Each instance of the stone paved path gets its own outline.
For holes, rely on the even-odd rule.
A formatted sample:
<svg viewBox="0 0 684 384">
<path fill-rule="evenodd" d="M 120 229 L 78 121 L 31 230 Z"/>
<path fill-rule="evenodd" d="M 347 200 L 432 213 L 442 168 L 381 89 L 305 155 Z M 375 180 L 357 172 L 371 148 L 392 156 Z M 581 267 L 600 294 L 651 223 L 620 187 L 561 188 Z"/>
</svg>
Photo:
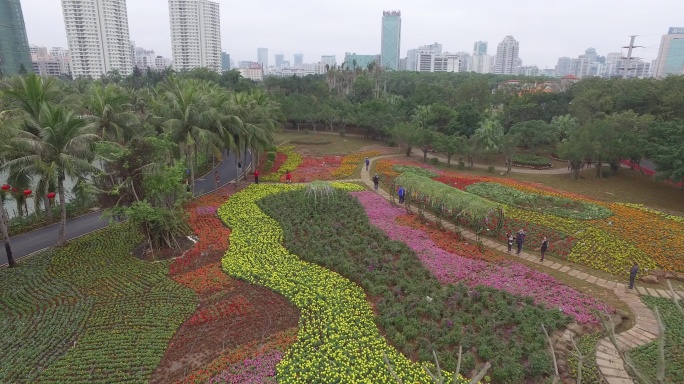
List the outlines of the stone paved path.
<svg viewBox="0 0 684 384">
<path fill-rule="evenodd" d="M 566 274 L 615 292 L 618 297 L 628 305 L 635 315 L 635 325 L 630 329 L 617 335 L 618 346 L 624 351 L 649 343 L 657 339 L 658 330 L 657 323 L 652 311 L 640 300 L 637 294 L 671 298 L 669 292 L 661 289 L 638 287 L 634 290 L 629 290 L 625 284 L 606 280 L 549 260 L 540 263 L 540 257 L 523 251 L 517 256 L 535 264 L 539 264 L 557 270 Z M 607 337 L 599 342 L 596 351 L 596 362 L 601 373 L 609 384 L 625 384 L 634 382 L 626 372 L 623 362 L 614 346 Z M 505 245 L 486 238 L 481 238 L 483 245 L 504 252 L 508 249 Z M 361 178 L 366 185 L 373 187 L 370 173 L 363 168 Z M 463 228 L 459 228 L 462 235 L 475 242 L 476 234 Z M 385 191 L 381 189 L 377 192 L 386 199 L 390 201 L 390 195 Z M 393 157 L 396 155 L 389 155 L 370 158 L 371 164 L 376 160 L 389 157 Z M 437 221 L 437 217 L 425 212 L 426 217 L 432 221 Z M 443 223 L 446 228 L 452 230 L 457 228 L 451 223 Z M 678 291 L 675 293 L 684 299 L 684 292 Z"/>
</svg>

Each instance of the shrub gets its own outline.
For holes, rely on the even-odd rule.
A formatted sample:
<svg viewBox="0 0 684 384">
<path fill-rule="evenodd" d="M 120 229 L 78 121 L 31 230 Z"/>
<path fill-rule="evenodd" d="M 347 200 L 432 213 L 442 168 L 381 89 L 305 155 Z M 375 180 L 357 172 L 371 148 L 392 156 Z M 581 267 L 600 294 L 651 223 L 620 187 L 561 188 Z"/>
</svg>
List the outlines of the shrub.
<svg viewBox="0 0 684 384">
<path fill-rule="evenodd" d="M 460 171 L 461 170 L 465 169 L 465 162 L 461 161 L 459 161 L 457 167 Z"/>
<path fill-rule="evenodd" d="M 311 135 L 313 136 L 303 137 L 297 138 L 290 141 L 292 144 L 301 145 L 326 145 L 331 144 L 331 141 L 321 137 L 315 136 Z"/>
<path fill-rule="evenodd" d="M 532 166 L 537 167 L 548 167 L 550 163 L 548 158 L 543 157 L 531 154 L 521 154 L 513 156 L 513 164 Z"/>
<path fill-rule="evenodd" d="M 435 157 L 434 157 L 430 159 L 430 163 L 433 165 L 438 165 L 439 163 L 439 159 Z"/>
<path fill-rule="evenodd" d="M 340 129 L 339 132 L 338 132 L 341 137 L 344 137 L 346 134 L 346 130 L 344 129 Z"/>
<path fill-rule="evenodd" d="M 304 129 L 303 133 L 304 131 L 304 134 L 308 134 L 311 132 L 307 129 Z"/>
</svg>

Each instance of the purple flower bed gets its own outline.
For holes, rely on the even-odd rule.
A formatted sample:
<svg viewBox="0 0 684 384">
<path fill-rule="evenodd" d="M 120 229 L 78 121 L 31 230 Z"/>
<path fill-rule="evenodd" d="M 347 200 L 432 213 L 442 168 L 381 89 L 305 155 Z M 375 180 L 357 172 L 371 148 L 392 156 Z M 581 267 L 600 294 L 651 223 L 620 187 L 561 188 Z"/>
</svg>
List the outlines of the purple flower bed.
<svg viewBox="0 0 684 384">
<path fill-rule="evenodd" d="M 276 383 L 275 377 L 276 373 L 276 366 L 281 360 L 283 353 L 279 351 L 273 351 L 253 358 L 249 358 L 237 363 L 232 364 L 219 375 L 209 380 L 207 384 L 253 384 Z"/>
<path fill-rule="evenodd" d="M 355 192 L 351 194 L 356 197 L 364 207 L 372 225 L 382 230 L 390 239 L 403 242 L 413 250 L 429 271 L 442 283 L 462 283 L 468 286 L 482 285 L 505 291 L 512 294 L 532 298 L 535 303 L 551 308 L 558 308 L 581 323 L 596 323 L 600 321 L 591 313 L 595 310 L 613 313 L 611 308 L 595 299 L 579 292 L 563 284 L 551 276 L 534 270 L 517 262 L 507 261 L 500 263 L 488 263 L 484 261 L 471 259 L 445 251 L 437 246 L 424 231 L 397 224 L 395 219 L 406 212 L 403 208 L 394 207 L 378 194 L 371 192 Z"/>
</svg>

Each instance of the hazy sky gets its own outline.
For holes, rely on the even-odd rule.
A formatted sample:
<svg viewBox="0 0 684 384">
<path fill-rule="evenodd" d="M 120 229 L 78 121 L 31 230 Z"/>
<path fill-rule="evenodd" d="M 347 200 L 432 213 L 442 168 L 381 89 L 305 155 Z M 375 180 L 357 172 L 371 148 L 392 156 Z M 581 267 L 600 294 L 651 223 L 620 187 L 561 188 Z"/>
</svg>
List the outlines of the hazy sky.
<svg viewBox="0 0 684 384">
<path fill-rule="evenodd" d="M 650 61 L 657 55 L 660 38 L 671 27 L 684 27 L 684 0 L 655 0 L 651 2 L 640 0 L 577 0 L 565 2 L 554 0 L 479 0 L 465 1 L 443 0 L 400 0 L 381 2 L 374 0 L 347 0 L 343 1 L 307 0 L 290 1 L 284 0 L 217 0 L 221 5 L 222 48 L 235 60 L 256 60 L 257 47 L 269 48 L 269 64 L 273 65 L 275 53 L 282 53 L 292 62 L 292 53 L 304 53 L 304 62 L 318 62 L 323 54 L 335 54 L 339 64 L 347 51 L 362 54 L 375 54 L 380 52 L 382 10 L 398 10 L 402 11 L 401 56 L 405 56 L 408 49 L 436 42 L 441 43 L 446 51 L 455 52 L 464 51 L 471 52 L 475 41 L 481 40 L 489 42 L 488 54 L 495 54 L 497 44 L 508 34 L 520 42 L 520 55 L 524 65 L 537 65 L 541 68 L 554 67 L 559 56 L 576 57 L 589 47 L 595 47 L 600 55 L 619 51 L 629 43 L 629 35 L 639 35 L 635 43 L 646 47 L 636 49 L 633 55 Z M 171 57 L 168 6 L 167 0 L 128 0 L 127 5 L 131 40 L 138 46 L 154 50 L 159 55 Z M 67 47 L 60 0 L 21 0 L 30 44 Z"/>
</svg>

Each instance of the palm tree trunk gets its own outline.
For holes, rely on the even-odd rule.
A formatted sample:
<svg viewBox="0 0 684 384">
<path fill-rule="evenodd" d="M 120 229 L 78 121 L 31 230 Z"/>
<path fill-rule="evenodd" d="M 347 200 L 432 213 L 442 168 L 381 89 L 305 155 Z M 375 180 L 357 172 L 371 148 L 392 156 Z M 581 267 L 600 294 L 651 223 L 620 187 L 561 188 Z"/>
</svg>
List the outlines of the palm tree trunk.
<svg viewBox="0 0 684 384">
<path fill-rule="evenodd" d="M 59 234 L 58 235 L 58 239 L 57 246 L 63 246 L 66 242 L 65 234 L 66 216 L 66 204 L 64 188 L 64 175 L 58 175 L 58 189 L 60 205 L 61 213 Z"/>
<path fill-rule="evenodd" d="M 11 268 L 16 266 L 15 260 L 13 258 L 10 242 L 10 238 L 8 232 L 8 225 L 9 221 L 7 212 L 5 211 L 4 206 L 0 206 L 0 232 L 2 236 L 4 244 L 9 266 Z"/>
<path fill-rule="evenodd" d="M 44 194 L 43 199 L 43 201 L 45 209 L 47 221 L 50 222 L 52 221 L 52 214 L 50 200 L 47 196 L 48 195 Z"/>
</svg>

